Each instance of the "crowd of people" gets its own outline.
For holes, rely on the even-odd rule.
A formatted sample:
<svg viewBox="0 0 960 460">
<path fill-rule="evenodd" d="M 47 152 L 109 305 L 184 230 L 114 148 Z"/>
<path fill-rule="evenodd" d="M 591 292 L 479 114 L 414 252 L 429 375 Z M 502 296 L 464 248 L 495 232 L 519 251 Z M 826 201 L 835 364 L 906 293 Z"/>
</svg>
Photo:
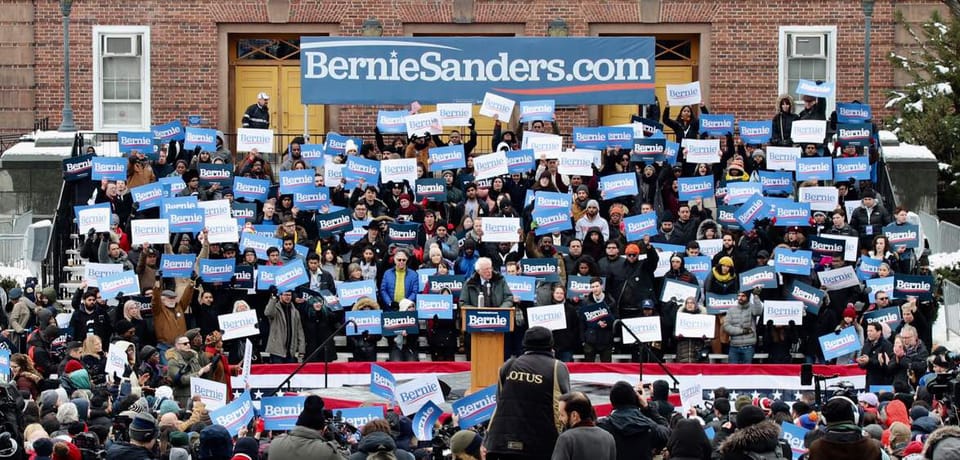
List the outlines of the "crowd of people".
<svg viewBox="0 0 960 460">
<path fill-rule="evenodd" d="M 530 357 L 610 361 L 616 351 L 644 361 L 669 357 L 680 363 L 703 363 L 709 354 L 725 354 L 730 363 L 753 363 L 755 354 L 766 353 L 766 363 L 853 363 L 866 370 L 868 386 L 892 386 L 893 391 L 860 401 L 831 399 L 814 413 L 811 401 L 791 407 L 735 402 L 718 398 L 694 430 L 689 417 L 675 421 L 660 384 L 652 392 L 618 384 L 611 392 L 614 414 L 598 422 L 589 399 L 560 381 L 545 407 L 514 393 L 514 409 L 530 406 L 533 413 L 514 413 L 515 426 L 505 433 L 496 427 L 505 417 L 499 409 L 481 452 L 478 433 L 459 435 L 457 458 L 582 458 L 603 444 L 605 458 L 646 458 L 666 448 L 672 458 L 781 458 L 751 456 L 757 443 L 779 450 L 780 431 L 764 419 L 808 424 L 819 415 L 827 422 L 810 446 L 810 458 L 850 458 L 827 453 L 837 443 L 880 452 L 879 439 L 867 440 L 859 426 L 873 434 L 869 414 L 892 434 L 897 428 L 930 429 L 927 415 L 912 417 L 914 409 L 932 410 L 932 395 L 921 393 L 926 373 L 945 373 L 954 367 L 946 349 L 933 347 L 932 325 L 938 307 L 931 296 L 870 289 L 867 279 L 930 274 L 922 249 L 892 244 L 885 234 L 887 225 L 909 226 L 909 210 L 884 203 L 870 180 L 795 182 L 791 191 L 769 194 L 794 199 L 802 187 L 832 185 L 840 191 L 835 210 L 812 212 L 806 225 L 781 226 L 772 218 L 755 219 L 747 231 L 723 221 L 719 214 L 726 205 L 723 194 L 683 201 L 677 186 L 680 178 L 709 176 L 718 192 L 733 183 L 754 181 L 766 167 L 766 146 L 801 147 L 803 157 L 866 158 L 876 167 L 878 143 L 840 147 L 829 140 L 837 119 L 826 115 L 826 100 L 804 95 L 804 109 L 797 114 L 791 97 L 779 97 L 769 144 L 745 144 L 730 132 L 720 138 L 716 163 L 688 163 L 684 148 L 675 162 L 638 160 L 628 146 L 607 146 L 590 176 L 560 174 L 557 159 L 541 154 L 529 171 L 478 179 L 472 163 L 481 154 L 473 119 L 466 130 L 387 140 L 375 129 L 372 142 L 347 141 L 344 151 L 325 160 L 342 165 L 351 155 L 374 160 L 416 158 L 419 179 L 443 179 L 446 194 L 437 201 L 417 196 L 415 182 L 325 183 L 323 169 L 311 167 L 301 154 L 306 139 L 294 139 L 275 165 L 255 150 L 233 155 L 221 134 L 215 150 L 185 149 L 181 140 L 162 145 L 155 159 L 136 151 L 127 155 L 127 180 L 72 180 L 77 205 L 108 203 L 112 217 L 109 231 L 82 233 L 81 255 L 87 263 L 116 264 L 137 275 L 141 291 L 106 298 L 85 279 L 73 295 L 69 324 L 57 324 L 56 289 L 12 289 L 2 315 L 3 347 L 11 352 L 11 376 L 25 408 L 14 432 L 33 457 L 70 458 L 109 446 L 106 457 L 165 458 L 260 458 L 260 432 L 248 431 L 237 442 L 210 421 L 203 404 L 190 398 L 190 379 L 202 378 L 230 384 L 243 358 L 243 340 L 223 340 L 219 316 L 255 310 L 261 335 L 253 337 L 253 362 L 285 363 L 338 360 L 335 341 L 323 342 L 345 322 L 337 295 L 340 282 L 373 281 L 378 292 L 347 307 L 353 310 L 409 311 L 415 309 L 418 293 L 451 294 L 457 306 L 516 307 L 516 327 L 506 337 L 508 365 Z M 255 216 L 244 221 L 240 233 L 268 234 L 280 244 L 260 254 L 255 248 L 209 241 L 208 231 L 171 234 L 167 244 L 132 244 L 132 221 L 160 218 L 159 208 L 141 209 L 129 191 L 170 177 L 183 179 L 169 196 L 226 201 L 235 209 L 253 206 Z M 422 352 L 435 361 L 452 361 L 470 345 L 457 320 L 437 317 L 421 321 L 419 331 L 386 338 L 365 332 L 347 337 L 352 361 L 376 361 L 384 346 L 389 360 L 418 361 Z M 204 259 L 233 259 L 238 267 L 260 268 L 303 264 L 309 281 L 298 287 L 260 289 L 204 279 L 197 270 L 187 277 L 166 277 L 159 269 L 163 256 L 188 254 Z M 315 169 L 314 186 L 330 195 L 318 210 L 301 209 L 293 196 L 273 189 L 265 200 L 239 199 L 231 186 L 201 184 L 198 168 L 205 164 L 230 164 L 234 176 L 279 181 L 276 172 Z M 774 287 L 743 287 L 739 276 L 759 267 L 772 266 L 775 251 L 809 251 L 811 239 L 823 235 L 855 237 L 855 258 L 842 252 L 817 253 L 806 274 L 777 273 Z M 271 456 L 290 457 L 308 452 L 324 459 L 342 455 L 319 434 L 327 428 L 322 400 L 309 399 L 296 429 L 274 443 Z M 543 191 L 570 195 L 569 231 L 538 233 L 532 196 Z M 790 300 L 795 282 L 814 287 L 820 299 L 797 321 L 777 325 L 763 316 L 765 301 Z M 705 106 L 664 108 L 662 122 L 676 140 L 708 138 L 697 121 Z M 533 121 L 510 130 L 508 121 L 496 121 L 491 151 L 521 149 L 524 132 L 561 132 L 558 122 Z M 553 274 L 538 280 L 532 302 L 512 292 L 506 276 L 523 275 L 523 262 L 532 259 L 552 260 Z M 658 317 L 662 338 L 642 348 L 623 339 L 621 321 L 641 317 Z M 418 450 L 416 444 L 398 442 L 395 422 L 368 423 L 357 449 L 363 453 L 364 439 L 383 439 L 377 450 Z M 567 328 L 547 332 L 527 324 L 527 308 L 562 303 Z M 819 337 L 853 328 L 863 347 L 842 357 L 825 356 Z M 715 316 L 714 336 L 689 337 L 675 332 L 678 313 Z M 830 128 L 824 142 L 794 144 L 790 130 L 794 120 L 824 120 Z M 460 144 L 466 153 L 465 168 L 432 171 L 429 149 Z M 865 268 L 880 265 L 860 282 L 840 288 L 823 285 L 817 273 L 848 267 Z M 483 218 L 519 218 L 516 242 L 485 241 Z M 599 186 L 602 176 L 635 173 L 638 194 L 608 199 Z M 630 240 L 625 218 L 655 212 L 657 232 Z M 317 218 L 340 209 L 348 209 L 353 226 L 333 233 L 319 231 Z M 431 291 L 416 271 L 459 278 L 463 288 Z M 679 298 L 660 295 L 669 279 L 698 287 L 695 295 Z M 416 242 L 396 242 L 390 236 L 393 224 L 416 224 Z M 107 349 L 117 343 L 127 351 L 123 369 L 108 372 Z M 926 438 L 933 429 L 889 440 L 883 452 L 900 457 L 899 443 Z M 721 312 L 706 308 L 710 296 L 733 296 L 736 302 Z M 685 266 L 708 252 L 711 267 L 700 277 Z M 872 321 L 870 313 L 891 308 L 900 311 L 895 321 Z M 571 294 L 568 282 L 573 277 L 589 280 L 590 291 Z M 715 423 L 713 442 L 706 440 L 701 423 Z M 644 106 L 640 113 L 659 114 L 660 107 Z M 850 211 L 843 205 L 857 199 L 860 204 Z M 897 417 L 910 406 L 911 418 Z M 533 348 L 526 336 L 537 335 Z"/>
</svg>

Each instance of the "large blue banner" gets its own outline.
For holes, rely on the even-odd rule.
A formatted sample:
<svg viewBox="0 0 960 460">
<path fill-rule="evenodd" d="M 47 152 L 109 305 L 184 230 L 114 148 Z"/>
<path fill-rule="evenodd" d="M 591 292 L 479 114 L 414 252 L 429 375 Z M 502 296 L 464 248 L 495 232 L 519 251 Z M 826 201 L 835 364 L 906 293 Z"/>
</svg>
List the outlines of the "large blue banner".
<svg viewBox="0 0 960 460">
<path fill-rule="evenodd" d="M 459 425 L 462 429 L 468 429 L 480 424 L 490 419 L 496 406 L 496 391 L 497 385 L 495 384 L 459 399 L 452 404 L 453 413 L 458 417 Z"/>
<path fill-rule="evenodd" d="M 633 103 L 648 104 L 654 103 L 655 39 L 651 37 L 502 38 L 498 37 L 392 37 L 386 38 L 328 37 L 301 37 L 301 99 L 303 104 L 359 104 L 363 105 L 408 104 L 412 99 L 424 104 L 457 100 L 480 102 L 488 91 L 512 98 L 553 98 L 556 105 Z"/>
</svg>

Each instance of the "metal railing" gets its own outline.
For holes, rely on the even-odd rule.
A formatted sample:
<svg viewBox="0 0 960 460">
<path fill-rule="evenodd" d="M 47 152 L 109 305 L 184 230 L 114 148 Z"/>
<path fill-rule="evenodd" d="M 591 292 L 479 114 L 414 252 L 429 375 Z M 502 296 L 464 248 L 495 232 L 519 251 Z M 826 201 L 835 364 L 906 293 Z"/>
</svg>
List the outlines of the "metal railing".
<svg viewBox="0 0 960 460">
<path fill-rule="evenodd" d="M 949 340 L 951 332 L 956 335 L 960 336 L 960 286 L 950 281 L 944 280 L 942 284 L 943 298 L 943 313 L 946 326 L 946 330 L 947 340 Z"/>
<path fill-rule="evenodd" d="M 921 230 L 929 245 L 931 254 L 948 253 L 952 253 L 960 251 L 960 227 L 952 223 L 940 220 L 938 217 L 922 212 L 918 212 Z"/>
</svg>

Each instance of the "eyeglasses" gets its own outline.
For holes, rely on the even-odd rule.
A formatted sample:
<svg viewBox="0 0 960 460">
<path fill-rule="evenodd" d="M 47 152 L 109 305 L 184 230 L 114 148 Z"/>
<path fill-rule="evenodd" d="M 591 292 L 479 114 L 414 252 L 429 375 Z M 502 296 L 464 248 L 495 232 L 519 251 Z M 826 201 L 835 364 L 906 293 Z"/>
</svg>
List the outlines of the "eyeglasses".
<svg viewBox="0 0 960 460">
<path fill-rule="evenodd" d="M 627 257 L 638 257 L 639 254 L 627 254 Z"/>
<path fill-rule="evenodd" d="M 395 262 L 405 262 L 408 260 L 406 259 L 398 259 L 394 258 Z"/>
<path fill-rule="evenodd" d="M 182 342 L 177 342 L 177 345 L 189 345 L 190 342 L 188 341 L 180 341 Z"/>
<path fill-rule="evenodd" d="M 889 300 L 889 298 L 887 297 L 878 297 L 875 299 L 879 301 L 882 300 Z"/>
</svg>

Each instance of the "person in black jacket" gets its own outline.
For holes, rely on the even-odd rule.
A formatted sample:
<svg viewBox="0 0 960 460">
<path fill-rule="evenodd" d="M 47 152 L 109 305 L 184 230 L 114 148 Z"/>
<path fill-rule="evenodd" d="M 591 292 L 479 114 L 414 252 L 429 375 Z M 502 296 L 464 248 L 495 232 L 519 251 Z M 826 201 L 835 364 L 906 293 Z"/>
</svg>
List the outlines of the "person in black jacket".
<svg viewBox="0 0 960 460">
<path fill-rule="evenodd" d="M 497 406 L 489 422 L 487 434 L 484 440 L 488 460 L 515 458 L 536 459 L 550 459 L 562 425 L 558 408 L 558 397 L 570 391 L 569 372 L 565 364 L 554 358 L 552 350 L 554 345 L 551 331 L 541 326 L 535 326 L 526 331 L 523 341 L 525 354 L 507 361 L 500 369 L 497 390 Z"/>
<path fill-rule="evenodd" d="M 777 113 L 772 120 L 772 131 L 770 145 L 789 147 L 793 143 L 791 138 L 792 126 L 793 121 L 799 119 L 798 115 L 794 113 L 794 99 L 788 94 L 783 94 L 778 98 L 777 107 Z"/>
<path fill-rule="evenodd" d="M 611 297 L 607 296 L 604 292 L 602 281 L 599 277 L 593 277 L 590 281 L 591 292 L 580 302 L 581 305 L 578 310 L 578 316 L 580 335 L 585 355 L 585 362 L 593 362 L 598 354 L 601 362 L 612 362 L 612 356 L 614 333 L 614 322 L 617 318 L 616 306 Z M 568 328 L 572 327 L 568 323 Z"/>
<path fill-rule="evenodd" d="M 628 383 L 624 381 L 619 381 L 611 388 L 609 397 L 613 410 L 609 416 L 599 420 L 597 425 L 613 435 L 616 443 L 617 459 L 622 460 L 630 459 L 645 460 L 653 459 L 653 452 L 658 452 L 665 446 L 670 435 L 670 429 L 666 427 L 667 421 L 650 406 L 646 396 L 641 394 Z"/>
<path fill-rule="evenodd" d="M 242 128 L 269 129 L 270 125 L 270 117 L 268 105 L 269 99 L 269 95 L 264 92 L 258 94 L 257 103 L 249 106 L 246 110 L 243 116 L 242 123 Z"/>
<path fill-rule="evenodd" d="M 867 325 L 866 333 L 867 339 L 863 346 L 861 354 L 856 360 L 859 367 L 866 370 L 866 379 L 865 383 L 868 388 L 872 385 L 891 385 L 893 376 L 887 372 L 887 365 L 894 357 L 893 347 L 883 336 L 883 332 L 880 323 L 872 322 Z"/>
</svg>

